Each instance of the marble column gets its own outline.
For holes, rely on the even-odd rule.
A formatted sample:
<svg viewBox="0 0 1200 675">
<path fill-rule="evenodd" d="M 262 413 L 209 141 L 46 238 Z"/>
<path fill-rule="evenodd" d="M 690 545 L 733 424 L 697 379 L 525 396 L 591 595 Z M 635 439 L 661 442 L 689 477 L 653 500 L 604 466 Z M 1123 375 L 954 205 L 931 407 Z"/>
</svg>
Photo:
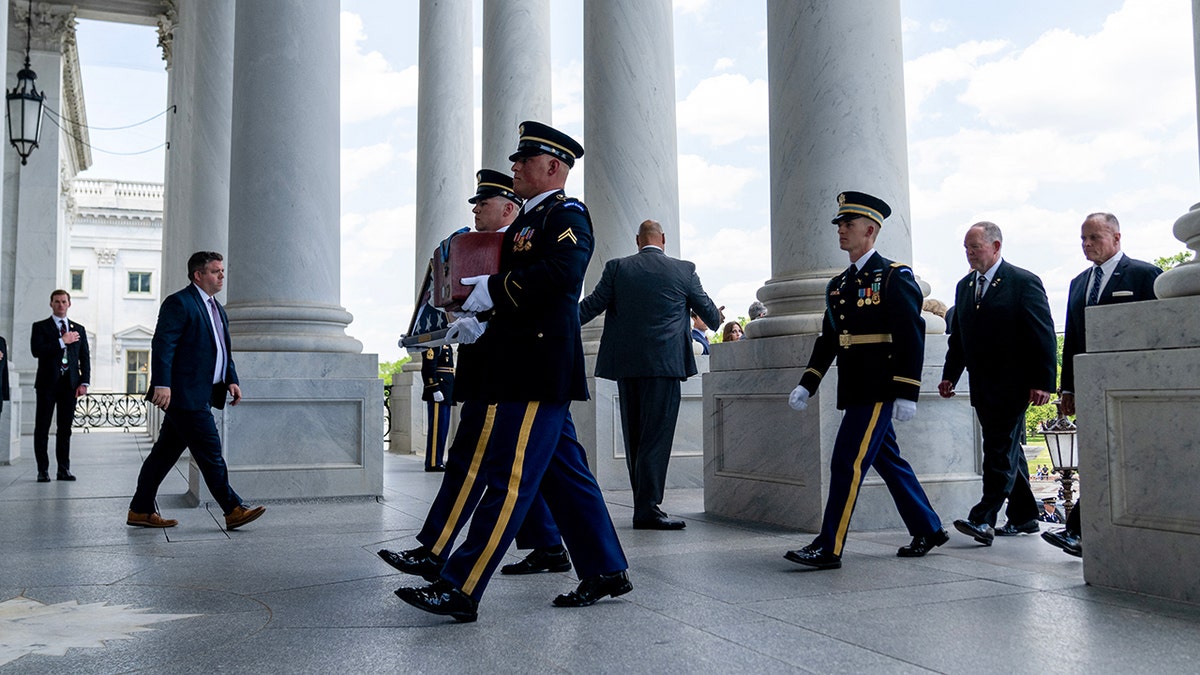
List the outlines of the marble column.
<svg viewBox="0 0 1200 675">
<path fill-rule="evenodd" d="M 15 374 L 17 379 L 11 383 L 10 401 L 6 401 L 0 414 L 0 465 L 7 465 L 20 455 L 20 395 L 19 376 L 14 369 L 10 376 L 11 380 Z M 13 251 L 8 242 L 12 240 L 6 227 L 1 226 L 5 235 L 0 238 L 4 243 L 0 244 L 0 300 L 0 335 L 4 336 L 7 343 L 11 345 L 13 309 L 12 283 Z M 0 13 L 0 54 L 5 55 L 6 73 L 15 73 L 7 50 L 10 4 L 6 2 L 4 11 Z M 6 138 L 0 145 L 0 166 L 5 168 L 5 186 L 9 183 L 7 156 L 17 154 L 10 150 L 11 145 Z M 0 189 L 0 214 L 4 213 L 4 205 L 8 198 L 7 189 Z"/>
<path fill-rule="evenodd" d="M 227 287 L 231 337 L 245 401 L 235 408 L 226 408 L 221 424 L 232 482 L 246 499 L 378 495 L 382 492 L 383 401 L 375 354 L 361 354 L 362 344 L 345 333 L 352 316 L 340 305 L 339 146 L 339 4 L 334 0 L 237 2 L 235 19 Z M 193 490 L 200 491 L 198 475 L 192 472 Z"/>
<path fill-rule="evenodd" d="M 662 223 L 668 255 L 680 256 L 678 164 L 672 3 L 668 0 L 584 0 L 584 170 L 586 200 L 594 225 L 595 249 L 585 284 L 586 293 L 596 285 L 608 260 L 637 253 L 635 237 L 639 223 L 650 218 Z M 592 378 L 589 382 L 594 400 L 572 406 L 582 443 L 595 454 L 592 465 L 603 488 L 629 489 L 629 482 L 615 381 Z M 668 487 L 697 486 L 702 480 L 702 454 L 700 376 L 685 383 L 667 482 Z M 588 374 L 593 374 L 603 316 L 584 328 Z M 700 358 L 701 373 L 707 359 Z"/>
<path fill-rule="evenodd" d="M 30 153 L 27 164 L 22 166 L 15 151 L 6 152 L 4 190 L 4 220 L 5 240 L 14 242 L 12 263 L 5 272 L 5 284 L 12 292 L 12 331 L 6 336 L 14 357 L 9 370 L 19 374 L 21 399 L 29 403 L 20 410 L 21 434 L 32 434 L 35 410 L 33 388 L 37 363 L 28 353 L 31 324 L 48 316 L 50 292 L 63 286 L 68 278 L 67 265 L 68 243 L 60 153 L 64 140 L 58 128 L 48 119 L 44 119 L 39 146 Z M 31 66 L 37 75 L 36 86 L 46 96 L 45 105 L 57 111 L 63 109 L 62 79 L 64 35 L 74 30 L 75 18 L 71 8 L 42 4 L 33 7 Z M 13 73 L 23 65 L 26 7 L 14 5 L 13 28 L 21 26 L 19 42 L 10 35 L 7 73 Z"/>
<path fill-rule="evenodd" d="M 481 167 L 511 173 L 508 157 L 516 147 L 518 125 L 526 119 L 552 123 L 550 49 L 550 0 L 483 0 L 482 120 L 482 154 Z"/>
<path fill-rule="evenodd" d="M 1075 357 L 1080 478 L 1085 486 L 1080 495 L 1085 579 L 1089 584 L 1200 603 L 1200 577 L 1193 573 L 1193 562 L 1200 557 L 1200 493 L 1190 487 L 1197 470 L 1197 441 L 1200 425 L 1195 414 L 1200 401 L 1195 382 L 1200 381 L 1200 328 L 1194 318 L 1200 315 L 1200 263 L 1193 261 L 1173 268 L 1155 280 L 1156 301 L 1088 307 L 1085 314 L 1088 352 Z M 1200 253 L 1200 204 L 1195 205 L 1174 224 L 1174 235 L 1195 254 Z M 1193 0 L 1194 62 L 1200 68 L 1200 0 Z M 1200 114 L 1200 73 L 1197 69 L 1196 88 Z M 1131 555 L 1130 551 L 1145 551 L 1151 555 Z"/>
<path fill-rule="evenodd" d="M 416 215 L 413 294 L 419 293 L 432 252 L 443 239 L 456 230 L 473 224 L 471 208 L 466 201 L 475 191 L 472 47 L 472 3 L 440 0 L 421 0 L 419 7 L 419 33 L 418 66 Z M 423 453 L 426 444 L 424 405 L 421 400 L 420 359 L 415 358 L 393 377 L 393 397 L 402 388 L 407 390 L 397 398 L 411 401 L 412 415 L 393 415 L 393 424 L 402 425 L 392 437 L 408 438 L 410 446 L 392 447 L 390 451 L 402 453 Z M 510 136 L 515 149 L 515 124 Z M 508 163 L 494 168 L 507 169 Z"/>
<path fill-rule="evenodd" d="M 186 285 L 186 263 L 189 256 L 199 250 L 228 251 L 229 186 L 234 36 L 234 0 L 183 0 L 174 15 L 169 36 L 170 44 L 163 47 L 169 70 L 169 100 L 176 108 L 170 119 L 169 139 L 171 143 L 167 161 L 161 287 L 162 297 Z"/>
<path fill-rule="evenodd" d="M 771 164 L 772 277 L 757 294 L 771 312 L 746 326 L 750 339 L 714 348 L 704 385 L 705 501 L 708 512 L 814 530 L 819 528 L 829 481 L 829 460 L 841 413 L 836 408 L 837 368 L 831 369 L 806 413 L 794 413 L 786 404 L 788 394 L 798 381 L 821 327 L 826 282 L 849 264 L 839 246 L 830 220 L 836 209 L 836 194 L 853 189 L 881 197 L 893 207 L 876 244 L 885 257 L 904 262 L 912 261 L 899 0 L 850 0 L 843 2 L 768 0 L 768 51 Z M 928 335 L 917 419 L 897 427 L 897 435 L 935 506 L 947 517 L 964 512 L 979 494 L 979 437 L 966 396 L 944 401 L 935 395 L 946 346 L 945 337 Z M 873 472 L 863 483 L 851 527 L 855 529 L 898 527 L 901 523 L 886 487 Z"/>
</svg>

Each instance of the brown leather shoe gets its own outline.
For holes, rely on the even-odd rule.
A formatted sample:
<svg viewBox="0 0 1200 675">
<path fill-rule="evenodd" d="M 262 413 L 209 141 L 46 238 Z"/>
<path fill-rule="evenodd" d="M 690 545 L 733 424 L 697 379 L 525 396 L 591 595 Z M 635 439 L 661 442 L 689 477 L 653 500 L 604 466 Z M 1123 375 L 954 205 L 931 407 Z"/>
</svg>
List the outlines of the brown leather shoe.
<svg viewBox="0 0 1200 675">
<path fill-rule="evenodd" d="M 227 530 L 232 530 L 249 523 L 260 517 L 265 511 L 265 507 L 260 506 L 248 509 L 243 506 L 239 506 L 225 516 Z"/>
<path fill-rule="evenodd" d="M 146 514 L 136 513 L 130 510 L 127 516 L 127 525 L 151 528 L 167 528 L 176 526 L 179 521 L 172 519 L 164 519 L 157 513 L 150 513 Z"/>
</svg>

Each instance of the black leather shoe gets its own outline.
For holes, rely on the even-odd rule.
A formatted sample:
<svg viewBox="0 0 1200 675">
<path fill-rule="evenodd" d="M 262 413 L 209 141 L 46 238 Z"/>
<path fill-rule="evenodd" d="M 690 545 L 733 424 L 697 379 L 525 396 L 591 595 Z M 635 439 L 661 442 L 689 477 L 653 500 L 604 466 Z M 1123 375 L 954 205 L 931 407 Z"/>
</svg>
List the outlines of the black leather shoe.
<svg viewBox="0 0 1200 675">
<path fill-rule="evenodd" d="M 1022 534 L 1036 534 L 1040 532 L 1040 528 L 1036 520 L 1031 520 L 1026 523 L 1019 525 L 1014 525 L 1010 520 L 1003 526 L 995 529 L 995 536 L 1016 536 Z"/>
<path fill-rule="evenodd" d="M 1075 557 L 1082 557 L 1082 544 L 1080 535 L 1074 533 L 1065 528 L 1060 530 L 1042 532 L 1041 538 L 1052 545 Z"/>
<path fill-rule="evenodd" d="M 444 466 L 438 465 L 440 466 L 425 467 L 424 472 L 444 472 L 445 470 Z"/>
<path fill-rule="evenodd" d="M 545 572 L 565 572 L 570 570 L 572 566 L 567 552 L 561 545 L 553 547 L 534 548 L 521 562 L 505 565 L 501 569 L 501 573 L 507 575 L 521 575 Z"/>
<path fill-rule="evenodd" d="M 985 523 L 978 523 L 967 520 L 955 520 L 954 525 L 957 530 L 965 535 L 973 537 L 976 541 L 986 546 L 991 546 L 994 540 L 995 532 L 993 527 Z"/>
<path fill-rule="evenodd" d="M 940 529 L 935 532 L 927 535 L 915 536 L 909 546 L 898 548 L 897 557 L 922 557 L 934 548 L 938 547 L 948 542 L 949 538 L 948 532 L 944 529 Z"/>
<path fill-rule="evenodd" d="M 440 580 L 440 573 L 445 563 L 443 559 L 430 553 L 423 545 L 414 549 L 398 552 L 394 552 L 384 549 L 378 552 L 379 557 L 396 569 L 402 572 L 421 577 L 430 582 L 434 582 Z"/>
<path fill-rule="evenodd" d="M 477 620 L 478 602 L 467 595 L 447 581 L 439 579 L 426 587 L 401 587 L 394 592 L 400 599 L 417 608 L 432 614 L 452 617 L 458 622 L 473 622 Z"/>
<path fill-rule="evenodd" d="M 633 529 L 664 530 L 680 530 L 685 528 L 686 524 L 684 521 L 670 518 L 665 515 L 656 515 L 649 518 L 633 520 Z"/>
<path fill-rule="evenodd" d="M 575 590 L 558 596 L 554 599 L 553 604 L 559 607 L 582 607 L 592 605 L 606 596 L 617 597 L 631 591 L 633 587 L 625 570 L 617 572 L 593 576 L 583 580 Z"/>
<path fill-rule="evenodd" d="M 41 483 L 45 483 L 50 482 L 51 479 L 49 477 L 48 472 L 44 471 L 39 471 L 37 475 L 37 482 Z"/>
<path fill-rule="evenodd" d="M 841 557 L 827 551 L 822 547 L 811 544 L 801 549 L 789 551 L 785 554 L 785 558 L 792 562 L 820 569 L 837 569 L 841 567 Z"/>
<path fill-rule="evenodd" d="M 59 470 L 57 473 L 57 480 L 68 481 L 75 481 L 76 477 L 69 472 L 69 470 Z"/>
</svg>

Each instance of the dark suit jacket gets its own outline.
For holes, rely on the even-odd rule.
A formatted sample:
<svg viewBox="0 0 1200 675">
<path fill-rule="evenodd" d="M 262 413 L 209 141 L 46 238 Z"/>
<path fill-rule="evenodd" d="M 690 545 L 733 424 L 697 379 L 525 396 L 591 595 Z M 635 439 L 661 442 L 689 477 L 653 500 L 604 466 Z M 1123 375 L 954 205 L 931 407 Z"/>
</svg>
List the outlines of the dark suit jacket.
<svg viewBox="0 0 1200 675">
<path fill-rule="evenodd" d="M 547 197 L 531 211 L 518 217 L 504 234 L 499 272 L 488 279 L 489 292 L 494 305 L 487 329 L 479 341 L 460 354 L 460 365 L 455 384 L 456 401 L 512 402 L 529 401 L 563 402 L 588 399 L 578 308 L 585 272 L 593 250 L 592 224 L 585 205 L 559 191 Z"/>
<path fill-rule="evenodd" d="M 595 289 L 579 306 L 580 323 L 586 324 L 600 314 L 606 314 L 597 360 L 596 376 L 612 380 L 631 377 L 665 377 L 685 379 L 697 373 L 691 341 L 690 311 L 694 310 L 708 325 L 719 326 L 721 317 L 720 311 L 704 290 L 691 262 L 672 258 L 658 248 L 643 248 L 638 254 L 609 260 Z"/>
<path fill-rule="evenodd" d="M 220 409 L 224 407 L 228 386 L 239 382 L 232 357 L 227 315 L 223 307 L 217 304 L 223 326 L 226 360 L 224 381 L 218 385 L 213 384 L 212 379 L 217 357 L 211 314 L 196 286 L 190 285 L 168 297 L 161 306 L 152 343 L 150 388 L 147 394 L 148 399 L 156 387 L 171 387 L 171 398 L 169 407 L 184 410 L 203 410 L 211 406 Z"/>
<path fill-rule="evenodd" d="M 955 311 L 942 378 L 956 384 L 964 369 L 969 370 L 971 379 L 970 400 L 977 411 L 1008 415 L 1017 414 L 1027 406 L 1030 389 L 1054 391 L 1056 379 L 1056 337 L 1046 294 L 1040 278 L 1026 270 L 1002 261 L 979 306 L 975 304 L 975 272 L 971 272 L 958 283 L 955 298 Z"/>
<path fill-rule="evenodd" d="M 0 358 L 0 411 L 2 411 L 3 405 L 2 401 L 6 401 L 10 399 L 10 390 L 8 364 L 8 347 L 5 339 L 0 336 L 0 351 L 3 355 Z"/>
<path fill-rule="evenodd" d="M 1156 299 L 1153 282 L 1163 272 L 1159 267 L 1123 255 L 1100 294 L 1097 305 L 1105 305 Z M 1070 281 L 1068 298 L 1061 379 L 1061 390 L 1068 392 L 1075 392 L 1073 360 L 1076 355 L 1086 352 L 1085 309 L 1091 267 Z"/>
<path fill-rule="evenodd" d="M 56 319 L 48 318 L 32 324 L 30 343 L 33 356 L 38 359 L 38 366 L 34 385 L 36 389 L 50 389 L 58 381 L 63 350 L 60 344 L 60 332 Z M 68 362 L 66 374 L 73 389 L 81 384 L 90 382 L 90 355 L 86 329 L 82 325 L 67 318 L 68 329 L 80 333 L 80 339 L 66 348 Z"/>
</svg>

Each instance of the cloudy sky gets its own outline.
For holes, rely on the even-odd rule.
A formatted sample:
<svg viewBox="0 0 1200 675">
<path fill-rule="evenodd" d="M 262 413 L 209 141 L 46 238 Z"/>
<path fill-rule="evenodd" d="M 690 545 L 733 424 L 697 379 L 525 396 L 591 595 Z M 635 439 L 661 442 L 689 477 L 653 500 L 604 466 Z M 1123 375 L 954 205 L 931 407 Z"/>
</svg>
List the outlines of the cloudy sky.
<svg viewBox="0 0 1200 675">
<path fill-rule="evenodd" d="M 1121 218 L 1125 252 L 1147 260 L 1185 250 L 1171 234 L 1173 221 L 1200 199 L 1190 3 L 1179 0 L 902 0 L 913 234 L 913 266 L 932 287 L 931 296 L 950 301 L 955 283 L 967 270 L 962 251 L 962 235 L 973 222 L 991 219 L 1005 231 L 1005 258 L 1042 275 L 1060 328 L 1068 281 L 1087 265 L 1078 246 L 1079 225 L 1085 214 L 1106 209 Z M 742 314 L 770 274 L 765 1 L 674 0 L 682 257 L 695 261 L 707 291 L 733 316 Z M 397 325 L 406 323 L 412 306 L 417 66 L 417 0 L 342 0 L 342 304 L 357 317 L 348 331 L 384 361 L 399 358 Z M 91 126 L 121 126 L 150 117 L 165 107 L 166 79 L 152 30 L 84 22 L 78 37 Z M 552 0 L 553 123 L 583 141 L 582 1 Z M 97 152 L 88 177 L 162 181 L 163 154 L 159 150 L 130 157 Z M 163 141 L 161 120 L 131 130 L 91 133 L 95 148 L 127 152 L 149 149 Z M 475 78 L 481 73 L 481 9 L 475 1 Z M 573 174 L 567 192 L 585 197 L 581 176 Z M 231 252 L 230 284 L 236 280 L 236 252 Z M 471 224 L 466 203 L 461 225 Z"/>
</svg>

